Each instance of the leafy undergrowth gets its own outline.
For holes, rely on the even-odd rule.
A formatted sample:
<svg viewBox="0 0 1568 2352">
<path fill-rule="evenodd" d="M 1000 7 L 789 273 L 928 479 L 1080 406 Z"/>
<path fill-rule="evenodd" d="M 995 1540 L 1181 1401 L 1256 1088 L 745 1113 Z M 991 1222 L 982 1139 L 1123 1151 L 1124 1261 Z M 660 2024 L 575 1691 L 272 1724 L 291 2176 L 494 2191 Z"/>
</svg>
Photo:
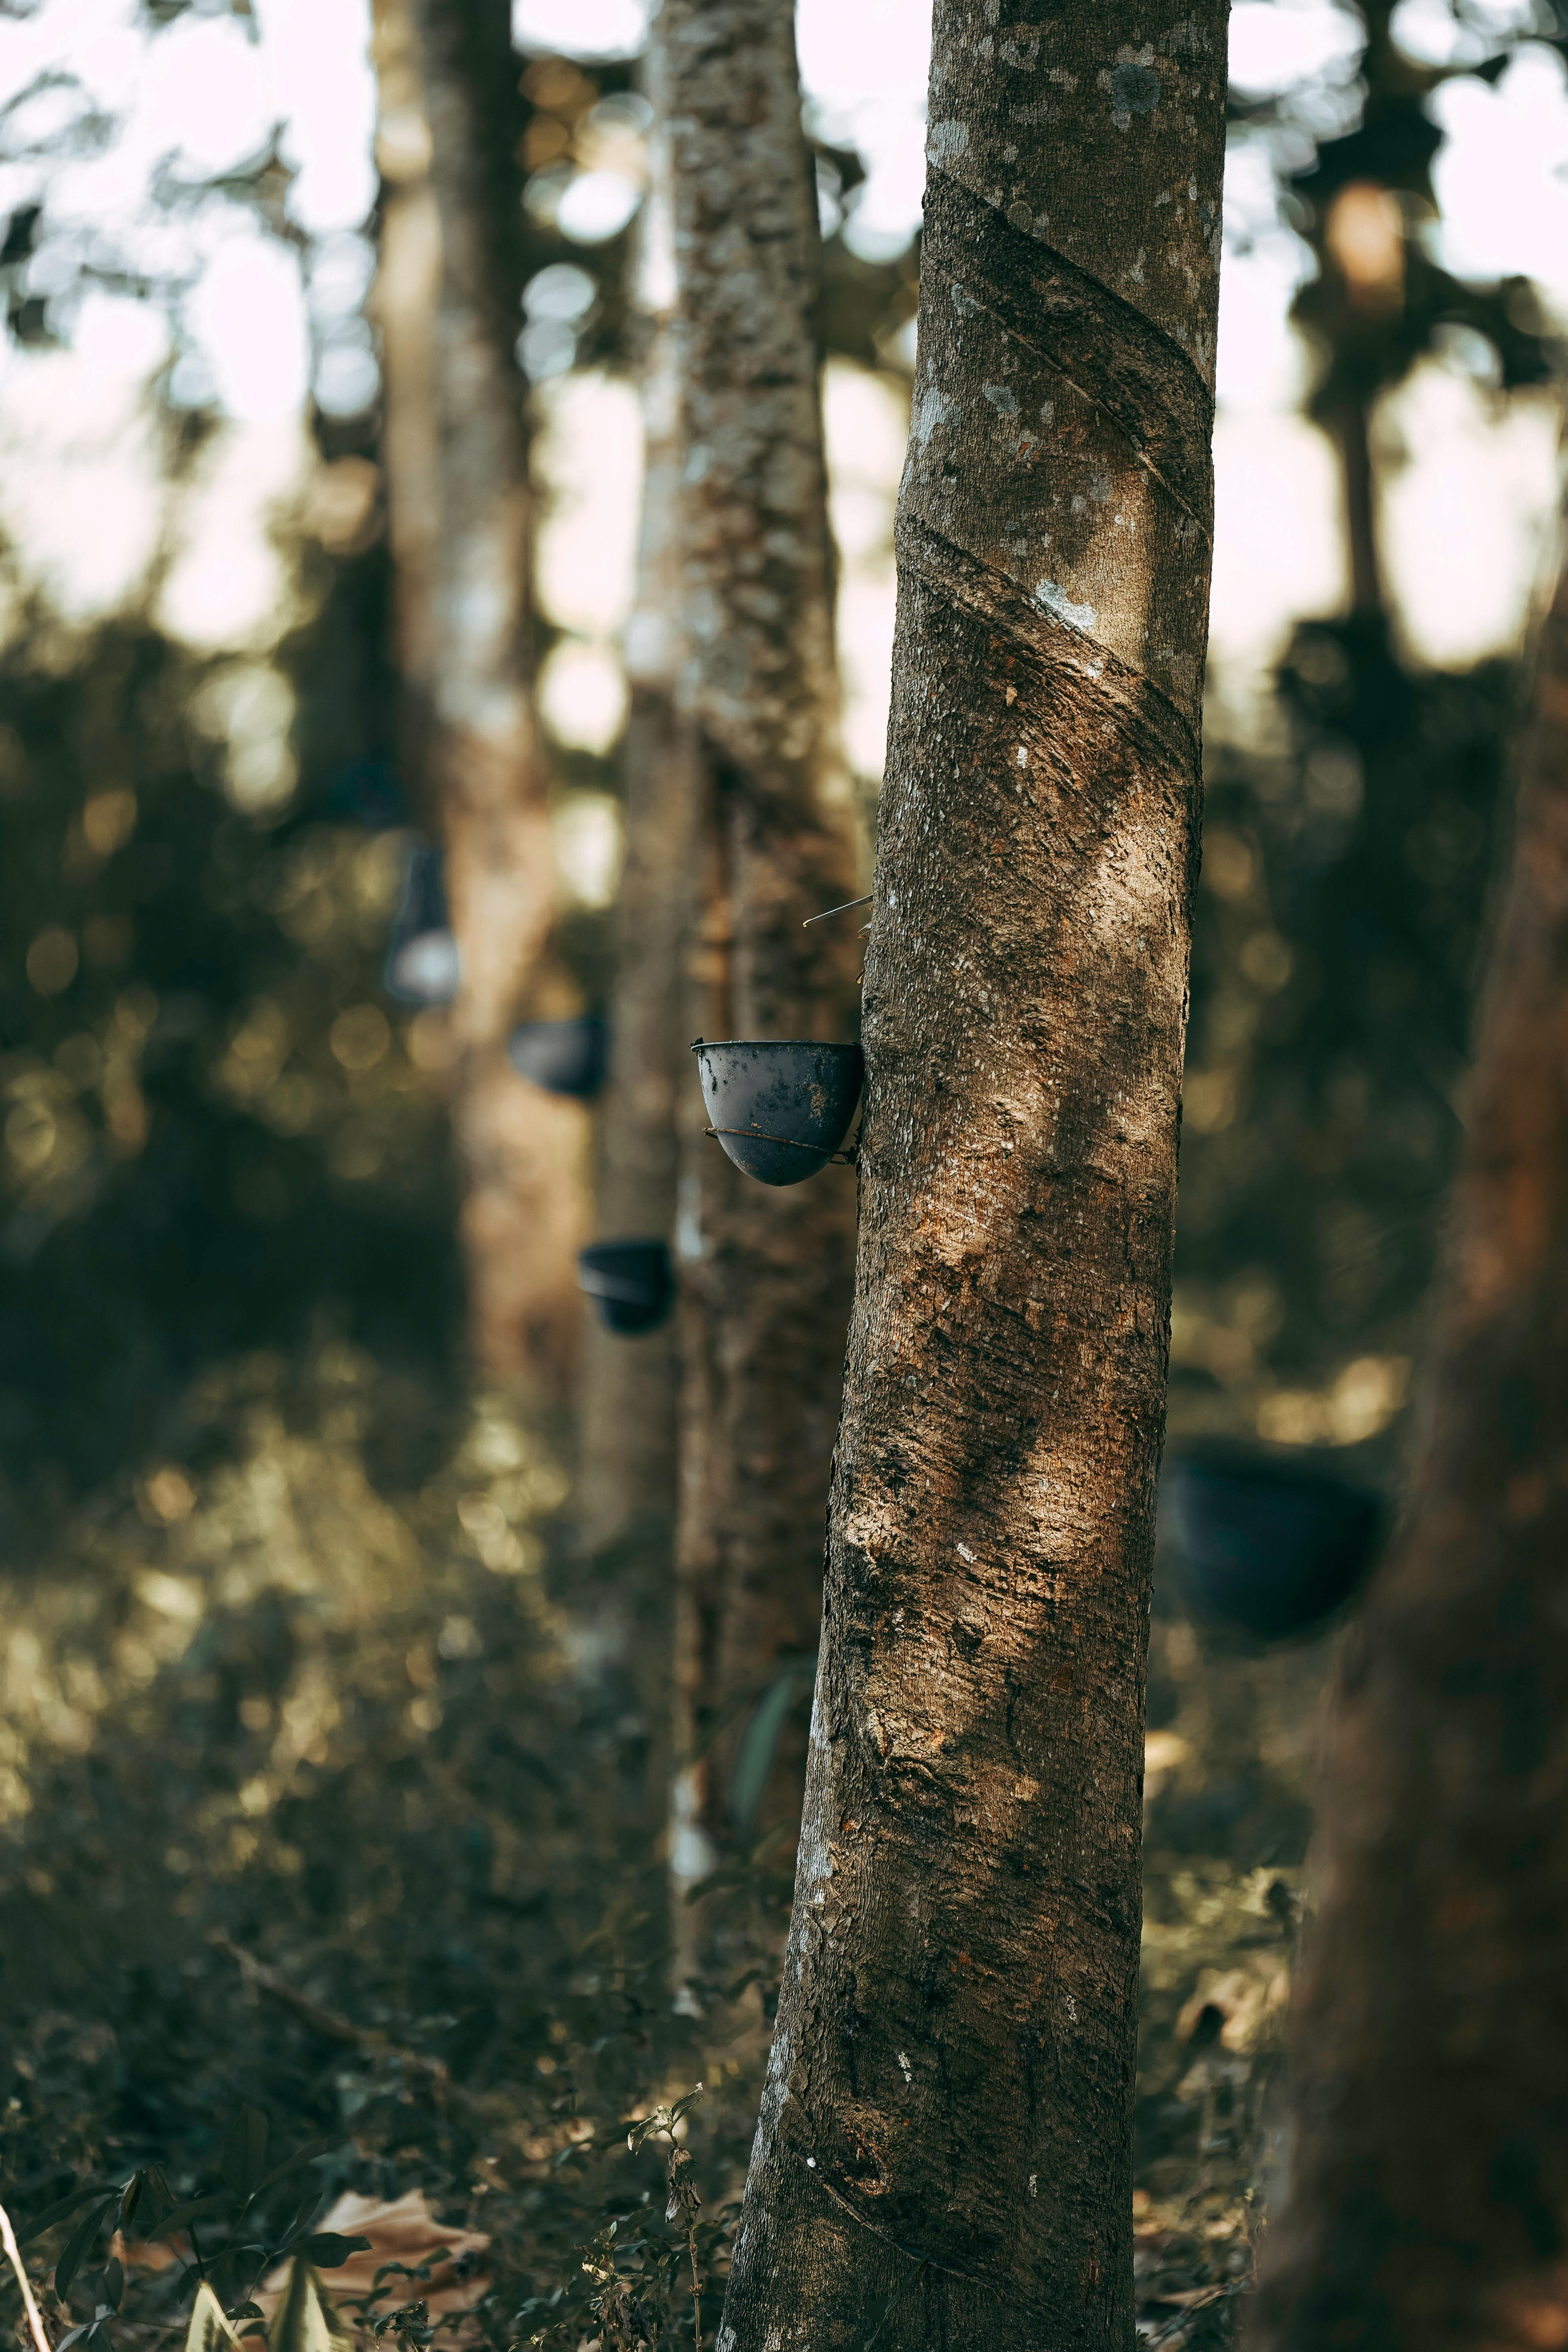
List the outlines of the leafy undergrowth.
<svg viewBox="0 0 1568 2352">
<path fill-rule="evenodd" d="M 194 1387 L 169 1453 L 72 1517 L 37 1565 L 8 1576 L 0 1790 L 0 2196 L 24 2234 L 51 2344 L 83 2327 L 90 2352 L 175 2346 L 205 2276 L 243 2328 L 264 2324 L 268 2278 L 291 2248 L 308 2252 L 364 2336 L 425 2343 L 617 2347 L 692 2341 L 694 2279 L 711 2342 L 754 2116 L 793 1862 L 776 1833 L 731 1864 L 705 1906 L 711 1973 L 690 2016 L 671 2009 L 658 1840 L 666 1778 L 658 1702 L 664 1640 L 658 1560 L 637 1552 L 590 1562 L 574 1549 L 564 1479 L 548 1446 L 496 1397 L 447 1401 L 327 1338 L 299 1358 L 253 1356 Z M 1320 1653 L 1255 1662 L 1205 1654 L 1179 1618 L 1156 1613 L 1137 2225 L 1141 2327 L 1147 2341 L 1197 2348 L 1225 2341 L 1257 2225 L 1254 2172 L 1300 1890 L 1304 1778 Z"/>
</svg>

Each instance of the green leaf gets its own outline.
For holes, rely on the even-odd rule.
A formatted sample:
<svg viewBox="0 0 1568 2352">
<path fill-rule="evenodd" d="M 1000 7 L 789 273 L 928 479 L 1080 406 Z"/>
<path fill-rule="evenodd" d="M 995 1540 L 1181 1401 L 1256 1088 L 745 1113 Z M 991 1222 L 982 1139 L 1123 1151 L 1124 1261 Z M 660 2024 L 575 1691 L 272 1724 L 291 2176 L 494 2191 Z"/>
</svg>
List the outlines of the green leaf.
<svg viewBox="0 0 1568 2352">
<path fill-rule="evenodd" d="M 730 1804 L 731 1817 L 743 1835 L 751 1830 L 773 1766 L 786 1720 L 802 1687 L 808 1686 L 805 1668 L 793 1662 L 776 1677 L 753 1711 L 740 1739 L 731 1780 Z"/>
<path fill-rule="evenodd" d="M 79 2189 L 47 2208 L 18 2232 L 18 2246 L 24 2246 L 92 2200 L 104 2196 L 102 2186 L 99 2185 Z"/>
<path fill-rule="evenodd" d="M 337 2138 L 321 2138 L 310 2141 L 258 2181 L 251 2194 L 258 2197 L 290 2172 L 333 2152 L 342 2142 L 341 2137 Z"/>
<path fill-rule="evenodd" d="M 332 2270 L 342 2266 L 353 2252 L 371 2249 L 374 2242 L 364 2235 L 349 2236 L 329 2231 L 313 2234 L 303 2241 L 303 2252 L 313 2264 L 323 2270 Z"/>
<path fill-rule="evenodd" d="M 267 2255 L 267 2248 L 258 2242 L 232 2241 L 206 2262 L 205 2268 L 208 2275 L 216 2279 L 221 2270 L 226 2266 L 237 2273 L 243 2272 L 255 2259 Z"/>
<path fill-rule="evenodd" d="M 286 2289 L 277 2310 L 268 2338 L 268 2352 L 339 2352 L 350 2341 L 317 2276 L 302 2254 L 293 2258 Z"/>
<path fill-rule="evenodd" d="M 141 2201 L 147 2181 L 147 2176 L 144 2170 L 137 2168 L 126 2184 L 121 2198 L 119 2214 L 119 2223 L 121 2231 L 128 2227 Z"/>
<path fill-rule="evenodd" d="M 110 2195 L 89 2208 L 72 2234 L 57 2265 L 54 2279 L 56 2292 L 63 2300 L 98 2234 L 103 2221 L 117 2201 L 116 2196 Z"/>
<path fill-rule="evenodd" d="M 378 2294 L 386 2279 L 395 2277 L 428 2281 L 431 2273 L 430 2267 L 432 2260 L 444 2259 L 439 2255 L 427 2255 L 422 2264 L 412 2266 L 395 2259 L 379 2264 L 373 2277 L 373 2292 Z"/>
<path fill-rule="evenodd" d="M 204 2281 L 197 2289 L 184 2343 L 184 2352 L 237 2352 L 237 2339 L 213 2289 Z"/>
<path fill-rule="evenodd" d="M 281 2259 L 305 2238 L 318 2217 L 325 2201 L 324 2191 L 313 2187 L 296 2205 L 282 2226 L 272 2231 L 273 2252 L 268 2261 L 274 2263 Z"/>
<path fill-rule="evenodd" d="M 123 2296 L 124 2274 L 122 2264 L 117 2257 L 111 2257 L 103 2267 L 103 2299 L 111 2310 L 119 2310 Z"/>
<path fill-rule="evenodd" d="M 225 2183 L 238 2195 L 248 2197 L 262 2179 L 268 2133 L 268 2118 L 258 2110 L 243 2103 L 226 2128 L 220 2161 L 220 2171 Z"/>
<path fill-rule="evenodd" d="M 165 2215 L 153 2234 L 159 2239 L 166 2239 L 184 2227 L 189 2221 L 219 2212 L 233 2213 L 236 2204 L 235 2197 L 224 2192 L 213 2192 L 178 2205 Z"/>
</svg>

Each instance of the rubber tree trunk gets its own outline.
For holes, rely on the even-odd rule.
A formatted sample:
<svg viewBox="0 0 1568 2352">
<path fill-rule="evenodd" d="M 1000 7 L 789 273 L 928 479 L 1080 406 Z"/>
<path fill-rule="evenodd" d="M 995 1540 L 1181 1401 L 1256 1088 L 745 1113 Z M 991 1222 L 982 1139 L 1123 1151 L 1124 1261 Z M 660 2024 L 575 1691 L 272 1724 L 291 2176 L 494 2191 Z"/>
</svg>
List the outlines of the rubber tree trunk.
<svg viewBox="0 0 1568 2352">
<path fill-rule="evenodd" d="M 581 1322 L 574 1262 L 584 1213 L 585 1111 L 521 1082 L 507 1060 L 506 1041 L 519 1018 L 567 1010 L 548 955 L 557 909 L 546 775 L 533 714 L 528 604 L 530 504 L 521 385 L 511 362 L 512 308 L 496 257 L 487 138 L 470 55 L 488 26 L 439 0 L 411 0 L 405 13 L 389 0 L 378 17 L 385 139 L 388 79 L 398 59 L 405 152 L 419 149 L 409 114 L 422 108 L 427 140 L 427 193 L 415 166 L 399 184 L 392 216 L 410 293 L 433 227 L 439 255 L 425 352 L 411 304 L 402 304 L 397 340 L 387 347 L 388 464 L 395 552 L 420 567 L 402 602 L 401 639 L 418 665 L 410 738 L 446 853 L 446 879 L 462 977 L 451 1016 L 453 1119 L 465 1177 L 463 1220 L 473 1349 L 483 1370 L 501 1378 L 529 1377 L 555 1390 L 574 1358 Z M 489 0 L 508 69 L 511 64 L 504 6 Z"/>
<path fill-rule="evenodd" d="M 1309 1931 L 1291 2021 L 1293 2178 L 1264 2242 L 1260 2291 L 1248 2341 L 1262 2352 L 1458 2352 L 1568 2345 L 1568 1654 L 1563 1580 L 1568 1533 L 1568 577 L 1563 576 L 1541 638 L 1510 875 L 1495 923 L 1421 1434 L 1404 1524 L 1343 1652 L 1319 1832 L 1320 1915 Z"/>
<path fill-rule="evenodd" d="M 818 280 L 816 182 L 803 133 L 790 0 L 664 0 L 651 34 L 670 126 L 676 257 L 676 361 L 683 461 L 679 530 L 689 656 L 682 692 L 704 741 L 705 796 L 689 1037 L 845 1039 L 854 1036 L 858 947 L 853 917 L 805 930 L 805 918 L 854 897 L 859 886 L 851 785 L 839 752 L 832 590 L 814 313 Z M 679 1926 L 684 1891 L 711 1855 L 703 1830 L 722 1826 L 726 1744 L 694 1757 L 739 1701 L 765 1685 L 774 1657 L 815 1646 L 820 1606 L 822 1526 L 853 1265 L 854 1182 L 840 1168 L 788 1189 L 767 1189 L 741 1176 L 705 1135 L 696 1067 L 688 1061 L 681 1184 L 684 1384 L 679 1580 L 679 1773 L 672 1847 Z"/>
<path fill-rule="evenodd" d="M 681 461 L 673 332 L 674 259 L 669 203 L 668 117 L 649 72 L 658 126 L 650 145 L 650 192 L 644 209 L 636 293 L 640 331 L 644 465 L 637 584 L 624 646 L 632 691 L 624 754 L 626 844 L 597 1186 L 597 1229 L 605 1239 L 656 1238 L 674 1243 L 678 1165 L 678 1103 L 691 1082 L 684 1015 L 701 757 L 695 725 L 678 702 L 684 646 L 680 625 L 682 576 L 679 534 Z M 624 1540 L 662 1548 L 668 1566 L 677 1497 L 679 1360 L 674 1320 L 636 1339 L 612 1334 L 590 1320 L 584 1365 L 582 1454 L 584 1531 L 595 1548 Z"/>
<path fill-rule="evenodd" d="M 914 420 L 896 529 L 900 577 L 893 704 L 863 1010 L 868 1064 L 858 1276 L 831 1506 L 824 1624 L 795 1906 L 775 2032 L 720 2339 L 721 2352 L 795 2343 L 1125 2352 L 1133 2336 L 1131 2200 L 1145 1655 L 1156 1481 L 1163 1439 L 1181 1076 L 1200 801 L 1199 722 L 1209 571 L 1212 398 L 1226 80 L 1226 5 L 1063 10 L 1041 26 L 1001 25 L 994 0 L 936 0 Z"/>
</svg>

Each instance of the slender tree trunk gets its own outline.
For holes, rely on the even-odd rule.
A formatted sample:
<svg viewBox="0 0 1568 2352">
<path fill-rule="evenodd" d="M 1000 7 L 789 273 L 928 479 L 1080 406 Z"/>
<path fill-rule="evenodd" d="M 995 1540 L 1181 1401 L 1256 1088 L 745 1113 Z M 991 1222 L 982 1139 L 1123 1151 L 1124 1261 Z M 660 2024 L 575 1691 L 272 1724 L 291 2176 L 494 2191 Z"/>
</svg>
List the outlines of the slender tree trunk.
<svg viewBox="0 0 1568 2352">
<path fill-rule="evenodd" d="M 418 567 L 400 598 L 400 636 L 419 666 L 411 746 L 422 763 L 446 852 L 447 890 L 462 977 L 452 1013 L 454 1126 L 467 1177 L 463 1219 L 474 1351 L 486 1371 L 558 1383 L 574 1356 L 580 1320 L 574 1263 L 583 1222 L 586 1113 L 521 1083 L 506 1057 L 506 1042 L 518 1018 L 559 1010 L 547 951 L 557 909 L 545 772 L 533 715 L 527 607 L 529 500 L 521 389 L 510 357 L 515 320 L 491 247 L 486 138 L 464 45 L 477 29 L 441 0 L 385 0 L 377 25 L 385 98 L 395 59 L 409 155 L 418 148 L 408 120 L 421 104 L 428 140 L 428 190 L 410 170 L 388 216 L 401 268 L 383 275 L 397 331 L 388 349 L 388 466 L 395 547 Z M 440 267 L 425 352 L 410 299 L 434 221 Z M 501 48 L 511 69 L 501 8 Z"/>
<path fill-rule="evenodd" d="M 382 180 L 378 268 L 371 306 L 380 337 L 383 385 L 381 454 L 387 478 L 389 531 L 394 566 L 395 646 L 400 693 L 398 735 L 400 761 L 417 795 L 426 767 L 424 739 L 435 679 L 435 587 L 440 531 L 439 438 L 436 410 L 433 329 L 441 276 L 441 229 L 429 174 L 430 140 L 412 26 L 401 0 L 376 0 L 374 38 L 378 96 L 377 158 Z"/>
<path fill-rule="evenodd" d="M 1199 724 L 1210 560 L 1212 385 L 1226 82 L 1226 5 L 1058 11 L 1047 26 L 1001 25 L 994 0 L 936 0 L 913 433 L 899 510 L 900 614 L 864 1018 L 868 1066 L 858 1279 L 831 1506 L 824 1626 L 795 1908 L 773 2046 L 719 2346 L 725 2352 L 790 2344 L 1122 2352 L 1132 2343 L 1131 2203 L 1144 1666 L 1156 1479 L 1163 1435 L 1179 1099 L 1200 794 Z"/>
<path fill-rule="evenodd" d="M 1331 424 L 1341 458 L 1344 488 L 1347 541 L 1350 562 L 1352 614 L 1361 618 L 1381 618 L 1386 611 L 1379 549 L 1376 471 L 1372 452 L 1369 413 L 1365 403 L 1351 402 L 1335 415 Z"/>
<path fill-rule="evenodd" d="M 598 1230 L 606 1238 L 675 1238 L 679 1107 L 691 1078 L 684 1017 L 700 756 L 695 725 L 677 702 L 682 660 L 679 402 L 673 334 L 674 265 L 666 112 L 654 86 L 658 129 L 652 143 L 649 198 L 645 205 L 637 299 L 641 316 L 644 443 L 643 503 L 635 600 L 625 639 L 632 697 L 625 746 L 626 846 L 597 1197 Z M 670 1544 L 677 1494 L 678 1352 L 675 1321 L 630 1339 L 590 1323 L 584 1384 L 583 1518 L 588 1539 L 598 1547 L 624 1538 Z"/>
<path fill-rule="evenodd" d="M 1568 1551 L 1568 572 L 1542 631 L 1510 874 L 1493 937 L 1419 1451 L 1405 1524 L 1343 1652 L 1317 1856 L 1322 1909 L 1309 1932 L 1292 2021 L 1292 2179 L 1266 2242 L 1251 2343 L 1262 2352 L 1521 2352 L 1568 2346 L 1568 1654 L 1563 1580 Z"/>
<path fill-rule="evenodd" d="M 680 534 L 688 649 L 684 697 L 704 739 L 706 806 L 693 982 L 693 1027 L 712 1037 L 848 1039 L 854 1033 L 858 947 L 853 919 L 803 930 L 804 918 L 853 897 L 858 885 L 851 785 L 838 751 L 832 592 L 814 314 L 818 278 L 815 182 L 803 132 L 790 0 L 664 0 L 652 34 L 670 121 L 677 268 L 676 351 L 684 463 Z M 687 1347 L 679 1547 L 683 1771 L 677 1786 L 673 1862 L 679 1895 L 704 1853 L 684 1832 L 721 1817 L 723 1747 L 706 1775 L 691 1756 L 732 1701 L 765 1683 L 773 1656 L 815 1643 L 820 1603 L 822 1516 L 852 1276 L 854 1185 L 841 1170 L 781 1191 L 749 1183 L 704 1134 L 693 1067 L 686 1079 L 681 1224 Z"/>
</svg>

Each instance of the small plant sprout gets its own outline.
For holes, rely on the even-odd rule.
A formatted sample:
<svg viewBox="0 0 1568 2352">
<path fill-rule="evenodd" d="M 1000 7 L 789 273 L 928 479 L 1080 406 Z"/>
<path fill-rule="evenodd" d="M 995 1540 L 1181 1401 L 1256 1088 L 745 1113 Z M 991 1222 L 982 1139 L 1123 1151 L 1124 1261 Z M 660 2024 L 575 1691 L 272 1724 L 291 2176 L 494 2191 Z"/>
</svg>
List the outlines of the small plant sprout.
<svg viewBox="0 0 1568 2352">
<path fill-rule="evenodd" d="M 701 2082 L 671 2105 L 659 2105 L 633 2125 L 627 2135 L 627 2147 L 634 2154 L 650 2139 L 662 2139 L 668 2143 L 666 2221 L 683 2231 L 691 2272 L 696 2352 L 701 2352 L 700 2289 L 695 2231 L 701 2201 L 692 2176 L 693 2158 L 678 2137 L 679 2127 L 705 2093 Z"/>
<path fill-rule="evenodd" d="M 602 2340 L 608 2352 L 638 2352 L 648 2341 L 638 2305 L 616 2263 L 617 2221 L 613 2218 L 596 2235 L 583 2259 L 582 2267 L 594 2286 L 590 2305 L 600 2323 Z M 531 2339 L 536 2347 L 545 2340 L 541 2333 Z"/>
</svg>

